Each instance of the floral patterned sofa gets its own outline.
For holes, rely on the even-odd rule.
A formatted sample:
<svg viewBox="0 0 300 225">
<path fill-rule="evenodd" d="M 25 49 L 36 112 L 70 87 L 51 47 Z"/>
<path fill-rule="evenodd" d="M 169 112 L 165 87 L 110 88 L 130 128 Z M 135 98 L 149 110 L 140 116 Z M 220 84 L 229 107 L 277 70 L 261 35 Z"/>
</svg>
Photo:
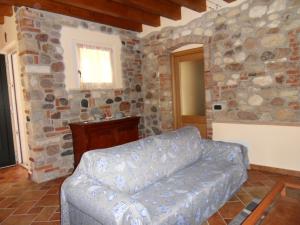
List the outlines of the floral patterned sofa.
<svg viewBox="0 0 300 225">
<path fill-rule="evenodd" d="M 106 149 L 90 151 L 84 154 L 79 165 L 72 176 L 66 179 L 62 186 L 61 195 L 62 225 L 150 225 L 199 225 L 215 212 L 236 192 L 247 178 L 248 157 L 245 147 L 235 144 L 201 139 L 196 127 L 185 127 L 175 131 L 153 136 L 123 145 Z"/>
</svg>

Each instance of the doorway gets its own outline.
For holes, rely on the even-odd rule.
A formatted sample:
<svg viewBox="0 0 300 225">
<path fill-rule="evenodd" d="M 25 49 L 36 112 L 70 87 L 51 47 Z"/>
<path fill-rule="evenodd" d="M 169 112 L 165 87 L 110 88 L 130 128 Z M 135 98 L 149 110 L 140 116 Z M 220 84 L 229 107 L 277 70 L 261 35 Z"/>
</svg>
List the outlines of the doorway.
<svg viewBox="0 0 300 225">
<path fill-rule="evenodd" d="M 7 121 L 8 125 L 11 129 L 11 131 L 7 131 L 7 134 L 12 134 L 12 146 L 10 152 L 14 157 L 14 163 L 9 163 L 9 165 L 0 165 L 0 167 L 8 166 L 18 164 L 24 167 L 29 170 L 30 163 L 29 159 L 28 144 L 26 129 L 26 120 L 24 100 L 22 84 L 21 79 L 21 74 L 19 66 L 19 56 L 16 43 L 12 43 L 4 47 L 1 51 L 1 62 L 4 67 L 1 70 L 1 77 L 5 75 L 5 82 L 2 84 L 7 86 L 6 91 L 7 97 L 8 97 L 6 106 L 9 110 L 9 115 L 10 117 Z M 3 151 L 1 154 L 1 160 L 4 155 L 3 154 L 8 154 Z M 3 89 L 0 90 L 2 96 Z M 0 131 L 4 133 L 4 130 Z M 3 105 L 1 103 L 0 107 Z M 0 148 L 0 153 L 2 150 Z"/>
<path fill-rule="evenodd" d="M 8 80 L 10 100 L 12 115 L 11 114 L 12 120 L 13 134 L 15 150 L 16 162 L 21 165 L 28 169 L 29 168 L 29 164 L 28 145 L 26 133 L 26 122 L 25 124 L 26 119 L 24 107 L 23 93 L 22 91 L 21 76 L 19 66 L 19 58 L 17 50 L 11 50 L 7 55 L 7 60 Z"/>
<path fill-rule="evenodd" d="M 174 107 L 174 124 L 175 128 L 179 128 L 188 125 L 192 125 L 196 126 L 199 130 L 202 137 L 207 138 L 206 125 L 206 109 L 205 100 L 204 57 L 204 52 L 202 47 L 182 51 L 173 53 L 171 57 L 172 57 L 172 64 L 173 70 L 172 79 L 173 85 Z"/>
<path fill-rule="evenodd" d="M 14 146 L 13 141 L 13 135 L 11 118 L 11 114 L 9 98 L 8 82 L 7 78 L 6 67 L 5 55 L 0 55 L 0 167 L 4 167 L 8 166 L 13 165 L 16 163 L 15 158 Z"/>
</svg>

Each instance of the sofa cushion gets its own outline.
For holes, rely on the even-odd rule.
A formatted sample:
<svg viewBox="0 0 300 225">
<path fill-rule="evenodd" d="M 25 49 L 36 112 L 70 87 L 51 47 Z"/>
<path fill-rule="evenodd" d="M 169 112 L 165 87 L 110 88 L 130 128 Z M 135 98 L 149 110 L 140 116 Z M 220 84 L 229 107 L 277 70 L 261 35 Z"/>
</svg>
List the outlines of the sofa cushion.
<svg viewBox="0 0 300 225">
<path fill-rule="evenodd" d="M 191 127 L 186 127 L 172 132 L 168 132 L 161 135 L 149 137 L 138 141 L 106 149 L 100 150 L 90 151 L 84 154 L 78 168 L 79 172 L 85 173 L 90 177 L 97 180 L 115 190 L 130 193 L 134 193 L 164 177 L 168 176 L 178 170 L 183 168 L 196 161 L 201 155 L 200 146 L 200 137 L 197 128 Z"/>
<path fill-rule="evenodd" d="M 156 183 L 133 195 L 132 197 L 142 204 L 150 214 L 153 225 L 173 225 L 182 224 L 199 225 L 215 212 L 221 205 L 227 201 L 246 179 L 246 177 L 243 171 L 238 164 L 233 164 L 225 160 L 214 163 L 210 161 L 200 161 L 200 160 L 190 166 L 177 172 L 169 177 L 164 178 Z"/>
<path fill-rule="evenodd" d="M 189 126 L 173 131 L 167 132 L 162 135 L 155 136 L 155 140 L 158 146 L 158 149 L 161 154 L 161 161 L 163 164 L 160 169 L 164 170 L 164 174 L 168 176 L 177 171 L 191 164 L 196 161 L 202 156 L 203 148 L 201 148 L 201 139 L 199 131 L 196 127 Z"/>
</svg>

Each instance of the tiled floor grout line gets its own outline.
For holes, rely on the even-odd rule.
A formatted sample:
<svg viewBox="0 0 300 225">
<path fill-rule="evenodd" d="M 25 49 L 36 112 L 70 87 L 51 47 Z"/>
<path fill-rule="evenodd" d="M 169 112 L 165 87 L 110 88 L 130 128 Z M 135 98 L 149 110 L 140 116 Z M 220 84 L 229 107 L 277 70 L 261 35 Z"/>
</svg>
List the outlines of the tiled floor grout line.
<svg viewBox="0 0 300 225">
<path fill-rule="evenodd" d="M 42 195 L 31 208 L 26 211 L 26 215 L 27 213 L 28 212 L 37 205 L 37 203 L 45 196 L 43 195 Z M 26 193 L 22 194 L 25 195 L 25 194 Z M 16 207 L 16 209 L 15 212 L 17 209 Z M 20 197 L 21 199 L 21 196 Z"/>
<path fill-rule="evenodd" d="M 244 206 L 245 208 L 246 206 L 246 204 L 237 196 L 239 195 L 235 195 Z M 251 197 L 252 197 L 252 196 L 251 195 Z"/>
<path fill-rule="evenodd" d="M 226 225 L 227 225 L 226 221 L 225 220 L 221 214 L 220 215 L 219 209 L 217 212 L 224 223 Z"/>
<path fill-rule="evenodd" d="M 51 221 L 49 219 L 53 218 L 52 217 L 56 212 L 56 209 L 52 214 L 51 216 L 50 215 L 48 221 Z M 45 222 L 43 221 L 37 221 L 40 222 Z M 46 222 L 47 222 L 47 221 L 46 220 Z"/>
<path fill-rule="evenodd" d="M 2 222 L 3 222 L 13 214 L 14 211 L 12 211 L 7 217 L 6 219 L 5 218 L 1 223 L 0 221 L 0 225 L 2 224 Z"/>
<path fill-rule="evenodd" d="M 2 200 L 0 202 L 4 207 L 0 207 L 0 213 L 3 209 L 4 215 L 3 220 L 0 224 L 5 221 L 10 224 L 9 222 L 16 220 L 16 218 L 29 218 L 27 225 L 34 225 L 41 224 L 48 225 L 59 224 L 60 220 L 60 202 L 59 198 L 60 194 L 60 186 L 64 179 L 59 179 L 55 181 L 51 181 L 40 184 L 35 184 L 22 176 L 23 171 L 15 167 L 2 173 L 0 172 L 0 192 Z M 228 217 L 234 217 L 240 208 L 245 208 L 251 199 L 259 196 L 263 197 L 278 179 L 283 177 L 289 180 L 289 177 L 255 171 L 249 171 L 249 176 L 246 183 L 238 190 L 230 200 L 225 203 L 226 205 L 224 209 L 220 208 L 214 215 L 214 218 L 210 218 L 201 225 L 227 225 L 233 219 Z M 23 211 L 21 206 L 22 204 L 29 209 Z M 21 214 L 14 214 L 19 207 Z M 7 192 L 10 198 L 3 194 Z M 30 204 L 25 202 L 33 202 L 32 207 Z M 34 196 L 36 192 L 40 196 Z M 35 220 L 39 216 L 41 216 L 39 220 Z M 8 189 L 12 189 L 10 193 Z M 5 214 L 5 210 L 7 210 L 7 214 Z M 18 192 L 20 189 L 20 196 Z M 4 208 L 11 206 L 11 208 Z"/>
<path fill-rule="evenodd" d="M 33 187 L 32 191 L 45 191 L 40 197 L 33 200 L 22 200 L 25 195 L 26 197 L 26 193 L 28 193 L 31 191 L 26 191 L 22 193 L 19 197 L 15 198 L 13 194 L 9 197 L 14 198 L 16 199 L 14 201 L 10 203 L 5 206 L 7 210 L 12 209 L 12 210 L 7 216 L 0 224 L 5 223 L 6 220 L 11 216 L 17 216 L 15 217 L 21 216 L 32 215 L 33 219 L 31 224 L 34 224 L 38 222 L 42 222 L 53 223 L 61 221 L 55 219 L 51 220 L 51 219 L 56 213 L 60 213 L 56 210 L 59 209 L 59 205 L 55 206 L 40 206 L 43 209 L 50 207 L 54 208 L 53 212 L 49 215 L 48 220 L 38 221 L 36 221 L 36 218 L 40 215 L 41 211 L 37 213 L 29 213 L 33 208 L 38 207 L 39 207 L 38 205 L 39 201 L 43 199 L 45 196 L 50 195 L 56 196 L 60 194 L 55 190 L 58 188 L 59 184 L 49 184 L 47 188 L 47 186 L 41 186 L 41 188 Z M 27 209 L 27 210 L 22 213 L 15 214 L 16 211 L 20 209 L 21 206 L 25 204 L 31 202 L 35 203 Z M 12 204 L 16 204 L 21 201 L 23 202 L 21 203 L 14 208 L 9 208 Z M 15 184 L 11 182 L 10 183 L 6 189 L 13 188 Z M 3 200 L 0 201 L 0 202 L 5 201 L 6 198 L 3 194 Z M 6 192 L 6 190 L 5 189 L 2 193 L 2 194 Z M 3 209 L 5 209 L 4 206 Z"/>
</svg>

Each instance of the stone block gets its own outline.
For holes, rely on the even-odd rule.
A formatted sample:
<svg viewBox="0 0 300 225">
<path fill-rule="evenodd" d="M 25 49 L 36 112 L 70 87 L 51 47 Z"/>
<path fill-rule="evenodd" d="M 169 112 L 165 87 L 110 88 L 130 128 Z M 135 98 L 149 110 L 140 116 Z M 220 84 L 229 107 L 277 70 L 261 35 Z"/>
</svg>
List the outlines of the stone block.
<svg viewBox="0 0 300 225">
<path fill-rule="evenodd" d="M 282 47 L 287 43 L 285 35 L 281 33 L 277 33 L 279 34 L 270 34 L 263 37 L 261 41 L 261 45 L 266 48 L 269 48 Z"/>
<path fill-rule="evenodd" d="M 237 114 L 239 119 L 244 120 L 257 120 L 258 118 L 256 114 L 252 112 L 243 111 L 239 111 Z"/>
<path fill-rule="evenodd" d="M 248 100 L 248 104 L 252 106 L 258 106 L 262 105 L 263 101 L 264 101 L 262 97 L 258 95 L 252 95 Z"/>
<path fill-rule="evenodd" d="M 276 111 L 276 115 L 275 115 L 277 120 L 282 121 L 292 121 L 294 120 L 296 115 L 295 112 L 292 111 L 288 109 L 278 109 L 280 110 Z"/>
<path fill-rule="evenodd" d="M 47 42 L 48 40 L 48 34 L 44 34 L 40 33 L 42 34 L 37 34 L 35 37 L 37 41 L 43 42 Z"/>
<path fill-rule="evenodd" d="M 62 157 L 70 155 L 73 155 L 74 154 L 72 149 L 68 149 L 70 150 L 63 151 L 61 154 Z"/>
<path fill-rule="evenodd" d="M 249 11 L 249 17 L 252 18 L 259 18 L 266 14 L 267 9 L 268 7 L 264 5 L 260 5 L 252 7 Z"/>
<path fill-rule="evenodd" d="M 25 67 L 25 71 L 26 73 L 37 74 L 49 74 L 51 72 L 50 67 L 51 66 L 43 65 L 26 65 Z"/>
<path fill-rule="evenodd" d="M 259 77 L 255 77 L 253 80 L 253 83 L 256 85 L 263 87 L 270 86 L 273 82 L 273 80 L 271 76 L 263 76 Z"/>
<path fill-rule="evenodd" d="M 286 0 L 274 0 L 270 6 L 269 5 L 269 9 L 267 13 L 269 14 L 280 11 L 284 10 L 286 8 L 286 4 L 287 4 Z"/>
<path fill-rule="evenodd" d="M 46 147 L 46 149 L 47 155 L 52 156 L 59 153 L 59 145 L 57 144 L 53 144 L 55 145 L 50 145 Z"/>
<path fill-rule="evenodd" d="M 53 72 L 63 72 L 65 68 L 65 67 L 63 62 L 55 62 L 57 63 L 53 63 L 51 66 L 52 73 Z"/>
<path fill-rule="evenodd" d="M 71 142 L 65 142 L 64 144 L 63 142 L 62 148 L 65 149 L 72 148 L 73 147 L 73 143 Z"/>
</svg>

